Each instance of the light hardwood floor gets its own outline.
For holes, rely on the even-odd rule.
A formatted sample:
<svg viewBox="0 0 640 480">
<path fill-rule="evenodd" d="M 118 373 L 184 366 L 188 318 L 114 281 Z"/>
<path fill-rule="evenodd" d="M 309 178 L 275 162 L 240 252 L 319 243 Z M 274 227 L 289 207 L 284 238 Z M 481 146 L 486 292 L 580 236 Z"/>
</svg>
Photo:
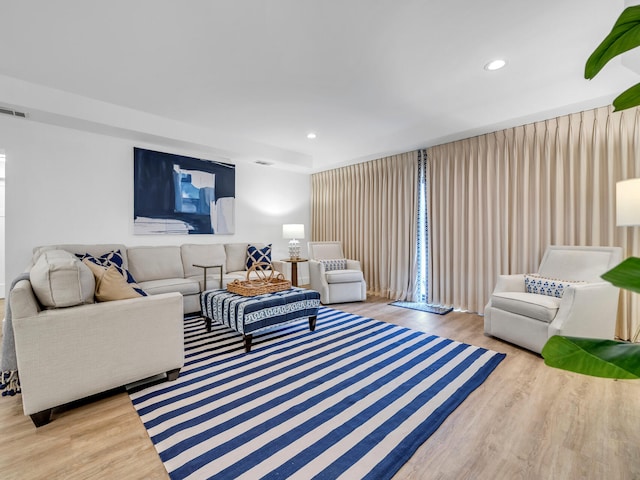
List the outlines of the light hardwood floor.
<svg viewBox="0 0 640 480">
<path fill-rule="evenodd" d="M 387 299 L 371 297 L 366 302 L 332 306 L 342 310 L 428 332 L 505 353 L 507 357 L 480 387 L 459 406 L 401 469 L 394 479 L 640 479 L 640 381 L 617 381 L 587 377 L 546 367 L 539 356 L 483 334 L 482 318 L 476 315 L 456 312 L 441 316 L 390 306 Z M 18 479 L 167 479 L 167 474 L 126 394 L 114 393 L 92 401 L 54 410 L 53 422 L 38 429 L 23 415 L 19 396 L 0 399 L 0 479 Z M 64 379 L 60 378 L 60 388 L 64 388 Z"/>
</svg>

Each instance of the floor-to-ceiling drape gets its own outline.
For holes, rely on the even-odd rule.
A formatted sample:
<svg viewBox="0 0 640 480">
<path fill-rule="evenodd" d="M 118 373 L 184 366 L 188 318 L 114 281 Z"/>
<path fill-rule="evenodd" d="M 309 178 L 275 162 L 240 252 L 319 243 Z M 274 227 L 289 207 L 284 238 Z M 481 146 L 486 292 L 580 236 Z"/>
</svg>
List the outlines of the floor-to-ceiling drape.
<svg viewBox="0 0 640 480">
<path fill-rule="evenodd" d="M 429 148 L 427 154 L 428 208 L 430 249 L 429 262 L 429 297 L 431 302 L 482 313 L 499 274 L 535 272 L 547 245 L 616 245 L 624 248 L 625 256 L 640 255 L 640 227 L 617 227 L 615 220 L 615 185 L 618 180 L 640 177 L 640 108 L 613 113 L 610 107 L 604 107 Z M 622 292 L 617 332 L 620 338 L 629 339 L 640 320 L 638 295 Z"/>
<path fill-rule="evenodd" d="M 341 241 L 347 258 L 360 259 L 369 293 L 402 300 L 413 300 L 416 272 L 417 226 L 417 151 L 402 154 L 319 173 L 312 175 L 311 227 L 312 231 L 311 238 L 315 241 Z"/>
</svg>

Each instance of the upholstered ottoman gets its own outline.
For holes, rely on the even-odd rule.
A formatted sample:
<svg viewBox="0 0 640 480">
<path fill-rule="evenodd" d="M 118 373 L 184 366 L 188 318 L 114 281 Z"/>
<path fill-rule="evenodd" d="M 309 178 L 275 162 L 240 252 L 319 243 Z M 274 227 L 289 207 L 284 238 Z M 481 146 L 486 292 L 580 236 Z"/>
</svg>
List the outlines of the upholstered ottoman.
<svg viewBox="0 0 640 480">
<path fill-rule="evenodd" d="M 225 289 L 209 290 L 202 293 L 201 300 L 202 313 L 206 321 L 207 328 L 210 332 L 212 320 L 223 324 L 242 334 L 244 339 L 245 351 L 250 353 L 253 334 L 277 325 L 291 322 L 305 318 L 309 318 L 309 329 L 314 332 L 320 300 L 320 295 L 317 291 L 293 287 L 284 291 L 256 296 L 248 297 L 232 293 Z"/>
</svg>

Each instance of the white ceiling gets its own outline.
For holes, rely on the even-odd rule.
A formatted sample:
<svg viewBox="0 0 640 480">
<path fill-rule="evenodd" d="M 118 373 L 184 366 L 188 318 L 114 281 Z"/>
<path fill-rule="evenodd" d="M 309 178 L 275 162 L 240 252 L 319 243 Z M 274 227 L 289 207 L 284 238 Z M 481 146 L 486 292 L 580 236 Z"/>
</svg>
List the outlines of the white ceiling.
<svg viewBox="0 0 640 480">
<path fill-rule="evenodd" d="M 110 123 L 80 106 L 82 102 L 99 101 L 134 110 L 187 125 L 200 135 L 197 143 L 217 147 L 221 153 L 280 161 L 315 171 L 383 156 L 607 104 L 624 89 L 639 81 L 639 75 L 615 60 L 590 82 L 583 79 L 584 61 L 610 29 L 624 7 L 625 1 L 593 0 L 421 0 L 118 0 L 91 2 L 84 0 L 30 1 L 0 0 L 0 76 L 11 89 L 0 90 L 0 104 L 28 109 L 35 120 L 91 126 L 95 130 Z M 500 56 L 508 61 L 507 67 L 497 72 L 485 72 L 483 64 Z M 59 92 L 75 106 L 62 112 L 50 99 Z M 123 129 L 135 133 L 137 126 L 123 120 Z M 188 135 L 175 134 L 175 140 L 189 143 Z M 319 136 L 311 142 L 305 135 L 312 130 Z M 25 98 L 24 93 L 28 88 L 37 93 Z M 161 137 L 171 134 L 146 132 Z"/>
</svg>

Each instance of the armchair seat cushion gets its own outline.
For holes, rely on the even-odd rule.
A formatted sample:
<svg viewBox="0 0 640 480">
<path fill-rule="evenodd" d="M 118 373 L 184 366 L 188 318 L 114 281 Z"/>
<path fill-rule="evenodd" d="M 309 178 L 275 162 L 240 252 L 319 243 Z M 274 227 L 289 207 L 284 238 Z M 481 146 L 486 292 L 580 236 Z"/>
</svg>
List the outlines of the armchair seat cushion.
<svg viewBox="0 0 640 480">
<path fill-rule="evenodd" d="M 561 302 L 560 298 L 537 294 L 522 292 L 500 292 L 492 294 L 491 301 L 494 308 L 531 318 L 544 322 L 550 323 L 554 320 Z"/>
<path fill-rule="evenodd" d="M 343 283 L 364 282 L 363 272 L 356 270 L 334 270 L 325 273 L 326 279 L 329 284 Z"/>
</svg>

